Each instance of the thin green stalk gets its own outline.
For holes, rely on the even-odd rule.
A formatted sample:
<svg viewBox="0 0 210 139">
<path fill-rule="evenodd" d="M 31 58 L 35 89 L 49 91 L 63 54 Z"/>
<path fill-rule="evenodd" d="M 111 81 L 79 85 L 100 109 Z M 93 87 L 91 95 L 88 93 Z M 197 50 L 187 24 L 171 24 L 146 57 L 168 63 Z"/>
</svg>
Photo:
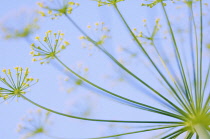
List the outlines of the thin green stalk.
<svg viewBox="0 0 210 139">
<path fill-rule="evenodd" d="M 132 36 L 138 45 L 147 57 L 152 64 L 156 70 L 160 75 L 166 83 L 174 93 L 179 100 L 182 104 L 183 107 L 189 111 L 186 105 L 185 104 L 176 92 L 176 91 L 169 82 L 159 69 L 151 58 L 143 47 L 142 45 L 136 37 L 132 31 L 122 15 L 117 6 L 118 5 L 114 5 L 115 8 L 117 12 L 126 26 Z M 179 108 L 178 110 L 180 110 Z"/>
<path fill-rule="evenodd" d="M 100 87 L 86 79 L 76 73 L 67 66 L 59 59 L 56 56 L 55 59 L 69 71 L 76 76 L 82 80 L 93 86 L 98 89 L 103 91 L 111 95 L 126 101 L 129 102 L 142 106 L 143 106 L 143 108 L 141 107 L 140 109 L 146 110 L 148 111 L 157 113 L 169 116 L 175 117 L 179 119 L 181 118 L 182 120 L 182 116 L 162 110 L 148 105 L 134 101 L 121 96 L 113 93 L 101 87 Z M 133 106 L 132 104 L 131 106 Z"/>
<path fill-rule="evenodd" d="M 210 139 L 210 135 L 208 131 L 203 125 L 199 124 L 198 124 L 193 127 L 195 128 L 197 135 L 198 133 L 199 138 L 202 139 Z"/>
<path fill-rule="evenodd" d="M 86 118 L 75 116 L 70 115 L 59 112 L 56 111 L 45 107 L 34 102 L 21 94 L 20 95 L 21 97 L 32 104 L 38 107 L 46 110 L 53 113 L 63 116 L 76 119 L 91 121 L 106 122 L 124 123 L 146 123 L 161 124 L 184 124 L 181 122 L 176 122 L 160 121 L 126 121 L 114 120 L 110 120 L 94 119 Z"/>
<path fill-rule="evenodd" d="M 202 113 L 207 113 L 210 109 L 210 91 L 209 94 L 205 103 L 202 109 Z"/>
<path fill-rule="evenodd" d="M 159 52 L 156 47 L 154 40 L 152 38 L 151 42 L 152 40 L 152 45 L 154 46 L 156 53 L 157 53 L 160 60 L 163 66 L 166 70 L 169 76 L 174 83 L 176 87 L 178 90 L 178 91 L 183 99 L 186 105 L 187 104 L 189 105 L 187 106 L 188 108 L 190 104 L 191 107 L 194 107 L 192 103 L 191 102 L 192 98 L 191 100 L 189 98 L 188 101 L 186 100 L 181 91 L 180 88 L 179 84 L 177 84 L 175 80 L 167 66 L 165 62 L 162 58 Z M 189 109 L 185 109 L 190 113 L 191 113 Z M 176 99 L 176 98 L 174 95 L 175 99 Z M 177 101 L 179 102 L 178 99 Z M 180 102 L 179 104 L 181 105 Z M 189 97 L 191 98 L 193 97 Z"/>
<path fill-rule="evenodd" d="M 178 112 L 186 116 L 187 116 L 186 112 L 185 112 L 181 109 L 178 107 L 173 103 L 157 91 L 142 80 L 135 75 L 130 71 L 127 69 L 115 59 L 114 58 L 114 57 L 105 50 L 103 50 L 108 56 L 116 62 L 116 64 L 117 64 L 128 73 L 134 77 L 143 84 L 151 90 L 157 95 L 163 99 L 177 110 L 178 110 Z"/>
<path fill-rule="evenodd" d="M 191 139 L 194 134 L 193 132 L 188 132 L 188 133 L 185 138 L 186 139 Z"/>
<path fill-rule="evenodd" d="M 143 106 L 141 109 L 155 112 L 160 111 L 161 111 L 161 109 L 157 109 L 155 110 L 151 109 L 152 107 L 149 107 L 149 110 L 147 106 L 149 105 L 145 106 L 147 105 L 142 104 Z M 116 97 L 121 98 L 117 96 L 119 95 L 115 95 L 114 93 L 109 92 L 111 93 L 108 94 L 112 93 L 110 94 Z M 107 92 L 105 91 L 110 92 L 108 91 L 102 88 L 100 88 L 100 90 L 104 91 Z M 170 113 L 166 111 L 162 111 L 161 114 L 164 114 L 164 112 L 168 113 Z M 28 39 L 25 40 L 28 42 L 30 42 L 30 40 Z M 173 116 L 173 113 L 169 114 L 171 115 L 172 114 Z M 65 67 L 67 67 L 66 64 Z M 128 102 L 130 101 L 128 100 L 127 100 Z M 59 61 L 61 62 L 60 59 Z M 96 85 L 95 87 L 97 88 Z M 132 106 L 134 105 L 129 105 Z M 64 64 L 63 62 L 62 64 Z M 123 99 L 122 97 L 121 99 Z M 124 102 L 123 104 L 125 104 Z M 138 104 L 140 104 L 139 102 Z M 138 106 L 137 108 L 139 108 Z M 75 72 L 74 71 L 74 73 L 75 73 Z M 134 74 L 134 76 L 135 76 L 135 75 Z M 80 75 L 80 77 L 81 77 L 81 76 Z M 138 78 L 138 77 L 137 76 L 137 78 Z M 84 79 L 84 78 L 83 77 L 83 79 Z M 98 89 L 99 89 L 99 88 L 98 87 Z M 127 105 L 128 105 L 128 104 L 127 103 Z M 135 107 L 136 107 L 136 106 L 135 105 Z M 155 107 L 153 107 L 153 108 L 154 108 Z M 159 112 L 159 114 L 160 114 L 160 113 Z M 168 114 L 168 116 L 169 116 L 169 115 Z M 178 115 L 177 114 L 177 116 L 178 116 Z"/>
<path fill-rule="evenodd" d="M 178 59 L 178 64 L 180 68 L 181 75 L 184 83 L 184 85 L 187 91 L 186 93 L 190 93 L 189 87 L 187 82 L 185 74 L 185 70 L 184 70 L 181 58 L 178 47 L 176 41 L 173 30 L 171 26 L 171 24 L 169 20 L 168 15 L 164 6 L 163 2 L 161 0 L 161 5 L 165 15 L 167 22 L 169 28 L 173 43 L 175 47 L 175 51 L 177 59 L 176 57 L 177 61 Z M 194 108 L 193 110 L 193 106 L 192 108 L 192 109 L 195 114 Z"/>
<path fill-rule="evenodd" d="M 150 32 L 147 26 L 147 30 L 150 37 L 147 38 L 150 38 L 151 42 L 151 44 L 155 49 L 155 50 L 158 55 L 158 59 L 159 57 L 160 61 L 168 74 L 171 79 L 180 93 L 180 95 L 182 95 L 181 90 L 180 91 L 181 87 L 181 85 L 177 83 L 179 82 L 176 83 L 175 79 L 168 67 L 165 61 L 162 57 L 158 49 L 157 48 L 156 43 L 155 45 L 154 37 L 156 33 L 157 27 L 157 26 L 156 24 L 153 30 L 152 35 Z M 183 95 L 182 97 L 184 98 Z"/>
<path fill-rule="evenodd" d="M 178 132 L 169 138 L 173 139 L 177 138 L 177 137 L 186 131 L 187 130 L 182 129 L 184 130 L 182 130 Z"/>
<path fill-rule="evenodd" d="M 21 71 L 19 75 L 19 79 L 18 77 L 19 80 L 17 80 L 17 86 L 20 87 L 21 83 L 20 85 L 22 78 L 22 76 L 23 72 Z M 17 72 L 18 72 L 18 71 L 17 70 Z M 19 89 L 20 89 L 20 88 L 19 87 Z"/>
<path fill-rule="evenodd" d="M 199 65 L 199 54 L 198 50 L 199 52 L 198 47 L 198 35 L 196 27 L 195 19 L 194 18 L 194 14 L 192 6 L 192 4 L 190 8 L 192 16 L 192 21 L 194 29 L 195 38 L 196 44 L 196 71 L 197 69 L 196 78 L 196 84 L 195 97 L 196 109 L 198 110 L 199 103 L 200 97 L 200 92 L 198 91 L 200 91 L 199 87 L 200 89 L 199 82 L 200 84 L 199 70 L 200 72 Z"/>
<path fill-rule="evenodd" d="M 161 139 L 165 139 L 168 138 L 172 139 L 176 137 L 187 130 L 184 128 L 186 127 L 182 128 L 167 135 L 161 138 Z"/>
<path fill-rule="evenodd" d="M 10 88 L 12 89 L 10 90 L 14 90 L 16 89 L 12 87 L 14 86 L 12 86 L 5 80 L 1 78 L 0 77 L 0 81 L 6 85 Z"/>
<path fill-rule="evenodd" d="M 74 22 L 68 15 L 66 15 L 67 19 L 80 31 L 83 35 L 87 37 L 90 42 L 91 42 L 98 48 L 103 52 L 115 63 L 130 75 L 136 79 L 152 91 L 157 95 L 163 99 L 177 110 L 178 110 L 179 113 L 185 115 L 187 118 L 188 116 L 183 110 L 178 107 L 173 103 L 162 95 L 156 90 L 149 85 L 139 78 L 125 67 L 119 62 L 109 53 L 104 49 L 103 49 L 92 39 Z M 177 97 L 179 98 L 178 94 Z"/>
<path fill-rule="evenodd" d="M 139 133 L 144 132 L 157 130 L 164 129 L 168 128 L 177 127 L 177 125 L 172 125 L 174 126 L 168 126 L 157 128 L 155 128 L 143 130 L 131 132 L 129 132 L 121 134 L 114 135 L 101 137 L 93 138 L 89 138 L 92 139 L 97 139 L 106 138 L 117 137 L 126 135 Z"/>
<path fill-rule="evenodd" d="M 198 134 L 196 134 L 196 139 L 200 139 Z"/>
<path fill-rule="evenodd" d="M 192 30 L 193 32 L 193 26 L 191 20 L 193 20 L 193 12 L 191 8 L 192 8 L 192 4 L 188 5 L 189 7 L 189 32 L 190 42 L 191 58 L 193 72 L 193 76 L 194 90 L 194 96 L 196 96 L 197 86 L 197 82 L 196 84 L 197 80 L 197 75 L 195 74 L 197 74 L 195 70 L 196 70 L 195 58 L 194 49 L 193 44 L 194 46 L 193 41 L 193 35 Z M 197 35 L 195 36 L 196 38 L 196 46 L 197 44 Z M 190 2 L 190 0 L 187 1 Z M 194 99 L 195 101 L 195 98 Z"/>
<path fill-rule="evenodd" d="M 164 135 L 171 131 L 171 130 L 175 130 L 173 129 L 177 127 L 173 127 L 171 128 L 167 129 L 169 130 L 164 131 L 157 135 L 153 136 L 150 138 L 147 139 L 159 139 Z"/>
<path fill-rule="evenodd" d="M 201 91 L 202 93 L 202 73 L 203 59 L 203 15 L 201 14 L 203 14 L 202 10 L 203 12 L 202 4 L 202 0 L 200 0 L 200 67 L 199 65 L 200 69 L 200 91 L 199 89 L 200 99 L 199 107 L 201 110 L 202 104 L 202 98 L 203 100 L 202 96 Z"/>
<path fill-rule="evenodd" d="M 209 79 L 210 69 L 210 63 L 209 61 L 208 69 L 207 73 L 205 77 L 206 77 L 203 88 L 201 95 L 201 98 L 205 98 L 204 97 L 204 96 L 207 84 Z M 201 102 L 201 107 L 202 105 L 204 100 L 202 99 Z"/>
<path fill-rule="evenodd" d="M 156 33 L 155 30 L 157 29 L 157 25 L 156 24 L 152 33 L 152 35 L 149 35 L 152 37 L 149 37 L 151 41 L 153 46 L 154 46 L 155 50 L 157 53 L 163 66 L 166 70 L 169 76 L 175 85 L 183 99 L 184 99 L 186 105 L 187 104 L 191 105 L 194 103 L 190 103 L 194 100 L 192 100 L 192 96 L 190 93 L 189 96 L 185 93 L 185 96 L 184 98 L 183 96 L 183 92 L 186 92 L 186 91 L 182 89 L 182 86 L 177 82 L 179 81 L 175 82 L 177 81 L 175 80 L 173 75 L 171 73 L 168 67 L 167 66 L 166 62 L 164 61 L 158 50 L 156 44 L 155 46 L 154 37 Z M 189 72 L 186 73 L 188 73 L 189 81 L 190 81 L 190 79 Z M 186 97 L 188 100 L 188 101 L 185 100 L 185 98 Z M 149 34 L 150 34 L 149 30 L 147 29 Z M 191 83 L 189 82 L 190 84 L 190 89 L 191 87 Z M 189 71 L 188 69 L 187 71 Z M 192 107 L 194 107 L 193 105 Z"/>
<path fill-rule="evenodd" d="M 9 80 L 9 81 L 16 90 L 17 88 L 17 86 L 15 84 L 13 79 L 11 75 L 8 76 L 7 73 L 6 75 Z"/>
</svg>

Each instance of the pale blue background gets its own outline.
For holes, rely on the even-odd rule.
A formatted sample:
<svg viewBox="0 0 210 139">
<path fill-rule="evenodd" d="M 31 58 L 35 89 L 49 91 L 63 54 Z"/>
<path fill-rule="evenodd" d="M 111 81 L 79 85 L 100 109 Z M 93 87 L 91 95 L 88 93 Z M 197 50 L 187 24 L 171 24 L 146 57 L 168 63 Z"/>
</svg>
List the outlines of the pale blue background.
<svg viewBox="0 0 210 139">
<path fill-rule="evenodd" d="M 95 48 L 92 52 L 85 49 L 82 49 L 78 38 L 81 34 L 64 18 L 54 21 L 42 18 L 39 23 L 42 28 L 30 37 L 33 39 L 35 35 L 43 36 L 44 32 L 50 29 L 54 31 L 61 30 L 66 34 L 66 39 L 70 41 L 72 45 L 64 52 L 61 53 L 61 57 L 70 67 L 74 67 L 78 63 L 84 63 L 84 65 L 89 67 L 88 79 L 107 89 L 140 102 L 150 102 L 149 104 L 157 106 L 159 105 L 142 92 L 147 92 L 142 89 L 134 87 L 125 82 L 120 83 L 113 87 L 111 85 L 115 76 L 117 77 L 118 68 L 105 56 Z M 65 112 L 68 107 L 68 101 L 72 101 L 71 96 L 61 89 L 59 77 L 64 75 L 50 65 L 42 65 L 31 61 L 32 57 L 29 55 L 30 49 L 28 43 L 22 39 L 11 40 L 11 41 L 0 39 L 0 69 L 5 68 L 12 68 L 16 66 L 29 67 L 31 72 L 31 76 L 40 79 L 39 83 L 31 88 L 31 91 L 26 96 L 36 102 L 44 106 L 60 111 Z M 92 24 L 98 21 L 105 21 L 112 31 L 113 39 L 107 42 L 105 46 L 110 52 L 118 58 L 119 56 L 115 49 L 120 45 L 131 47 L 135 44 L 131 41 L 126 34 L 127 32 L 116 14 L 111 7 L 97 7 L 96 2 L 85 0 L 86 1 L 80 0 L 81 4 L 81 7 L 75 11 L 72 17 L 78 24 L 89 33 L 85 26 Z M 53 115 L 52 114 L 54 125 L 51 130 L 50 134 L 57 136 L 78 138 L 79 137 L 94 137 L 122 133 L 121 130 L 112 132 L 106 129 L 106 124 L 99 124 L 95 122 L 88 122 L 70 119 L 59 116 Z M 89 117 L 94 118 L 128 120 L 167 120 L 166 117 L 156 115 L 126 106 L 103 97 L 97 97 L 97 99 L 94 103 L 94 109 Z M 9 104 L 2 103 L 0 106 L 0 139 L 15 139 L 21 137 L 15 130 L 18 123 L 23 115 L 30 109 L 36 107 L 20 98 L 18 102 L 8 100 Z M 154 21 L 158 17 L 162 17 L 161 11 L 157 8 L 151 12 L 151 9 L 139 6 L 141 2 L 137 0 L 130 2 L 128 0 L 124 3 L 119 3 L 119 7 L 132 28 L 137 27 L 141 29 L 143 25 L 142 21 L 145 17 L 148 21 Z M 35 9 L 37 7 L 34 0 L 9 0 L 11 1 L 1 0 L 0 13 L 1 20 L 7 18 L 12 15 L 21 8 Z M 145 79 L 145 81 L 151 83 L 155 89 L 163 90 L 153 79 L 148 70 L 142 67 L 144 66 L 140 60 L 131 60 L 127 62 L 127 66 L 139 76 Z M 126 136 L 124 138 L 130 138 L 147 137 L 151 136 L 149 132 L 148 133 Z M 79 87 L 76 91 L 80 94 L 90 92 Z M 112 78 L 107 80 L 102 78 L 109 73 Z M 135 131 L 139 129 L 132 128 L 126 131 Z M 44 135 L 43 137 L 37 136 L 36 139 L 42 138 L 47 139 Z M 93 56 L 89 57 L 88 53 L 93 53 Z M 100 130 L 105 128 L 105 134 Z M 134 47 L 133 52 L 139 51 Z M 20 23 L 17 23 L 16 27 L 20 26 Z M 71 84 L 65 84 L 65 87 L 72 84 L 72 81 Z M 24 16 L 20 18 L 24 21 Z M 121 126 L 127 124 L 117 124 Z M 155 134 L 159 132 L 151 132 Z M 144 61 L 143 57 L 141 60 Z M 133 126 L 138 126 L 134 124 Z"/>
</svg>

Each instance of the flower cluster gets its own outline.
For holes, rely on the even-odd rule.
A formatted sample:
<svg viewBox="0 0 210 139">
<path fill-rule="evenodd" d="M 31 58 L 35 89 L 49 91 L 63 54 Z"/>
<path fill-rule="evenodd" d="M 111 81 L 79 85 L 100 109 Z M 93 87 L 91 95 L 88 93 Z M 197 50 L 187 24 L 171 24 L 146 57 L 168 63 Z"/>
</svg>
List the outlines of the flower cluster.
<svg viewBox="0 0 210 139">
<path fill-rule="evenodd" d="M 6 39 L 14 39 L 27 37 L 29 36 L 39 29 L 38 21 L 39 21 L 36 15 L 34 15 L 29 11 L 27 10 L 26 12 L 25 10 L 14 14 L 13 13 L 11 17 L 7 16 L 7 19 L 4 19 L 0 25 L 0 27 L 2 31 L 2 37 Z"/>
<path fill-rule="evenodd" d="M 158 17 L 155 21 L 155 24 L 150 34 L 149 32 L 147 35 L 140 31 L 140 33 L 135 27 L 133 30 L 134 33 L 137 38 L 142 38 L 153 42 L 154 40 L 155 35 L 157 34 L 161 27 L 160 20 Z M 144 24 L 144 27 L 148 30 L 149 30 L 146 23 L 146 19 L 143 20 Z"/>
<path fill-rule="evenodd" d="M 17 126 L 17 132 L 23 134 L 23 135 L 22 139 L 25 139 L 30 138 L 35 136 L 40 135 L 44 133 L 46 134 L 47 132 L 47 127 L 50 123 L 51 125 L 50 116 L 50 112 L 44 112 L 40 109 L 36 109 L 38 110 L 30 110 L 28 114 L 22 118 L 22 122 Z"/>
<path fill-rule="evenodd" d="M 80 94 L 76 93 L 78 94 L 72 92 L 70 95 L 71 95 L 70 99 L 67 101 L 67 105 L 66 110 L 68 114 L 70 114 L 80 116 L 90 116 L 88 115 L 92 114 L 92 108 L 94 107 L 98 107 L 94 105 L 96 104 L 98 100 L 97 99 L 97 95 L 90 94 L 92 93 L 90 92 L 83 92 Z"/>
<path fill-rule="evenodd" d="M 48 31 L 47 31 L 45 36 L 43 40 L 40 40 L 40 37 L 35 37 L 35 38 L 42 46 L 41 48 L 40 46 L 33 44 L 35 43 L 31 44 L 31 49 L 33 50 L 29 53 L 34 57 L 39 57 L 37 58 L 33 58 L 32 61 L 41 61 L 40 64 L 49 63 L 51 59 L 54 59 L 58 53 L 59 53 L 66 48 L 66 46 L 70 45 L 71 44 L 67 41 L 64 41 L 63 39 L 64 33 L 62 33 L 59 31 L 56 33 L 52 33 L 52 31 L 50 30 Z"/>
<path fill-rule="evenodd" d="M 27 89 L 31 86 L 38 82 L 38 79 L 34 80 L 36 79 L 29 77 L 28 78 L 29 70 L 27 67 L 25 71 L 22 69 L 24 68 L 18 67 L 13 68 L 16 70 L 16 78 L 14 78 L 12 74 L 10 69 L 6 70 L 7 69 L 3 69 L 2 71 L 6 76 L 6 78 L 0 77 L 0 82 L 1 82 L 7 87 L 0 87 L 0 97 L 6 100 L 12 97 L 19 97 L 27 92 L 26 89 Z"/>
<path fill-rule="evenodd" d="M 109 31 L 110 33 L 110 29 L 106 26 L 105 27 L 105 23 L 103 22 L 97 22 L 93 25 L 88 25 L 87 28 L 93 32 L 91 33 L 95 32 L 95 35 L 94 33 L 93 37 L 95 36 L 99 36 L 96 38 L 94 38 L 95 44 L 99 46 L 103 45 L 104 44 L 106 40 L 110 38 Z M 90 41 L 91 43 L 90 45 L 89 43 L 89 48 L 91 49 L 93 45 L 92 46 L 92 42 L 88 39 L 90 38 L 86 36 L 80 36 L 79 39 L 82 40 Z M 88 44 L 84 43 L 83 44 L 82 43 L 83 47 L 87 47 Z"/>
<path fill-rule="evenodd" d="M 54 7 L 58 4 L 54 3 L 54 1 L 49 1 L 52 2 L 47 5 L 47 6 L 43 3 L 39 2 L 37 3 L 39 7 L 40 7 L 45 10 L 47 10 L 47 12 L 41 11 L 39 11 L 39 15 L 40 14 L 43 16 L 51 16 L 51 19 L 57 19 L 57 17 L 68 14 L 71 14 L 73 10 L 79 6 L 81 4 L 77 3 L 71 1 L 65 0 L 63 0 L 62 5 L 60 2 L 58 7 Z"/>
<path fill-rule="evenodd" d="M 60 82 L 61 80 L 60 84 L 61 88 L 68 93 L 72 93 L 72 92 L 76 91 L 76 89 L 80 88 L 81 85 L 83 85 L 84 81 L 80 79 L 76 78 L 72 76 L 67 76 L 63 77 L 60 77 Z M 82 76 L 86 78 L 88 78 L 88 76 L 89 68 L 82 63 L 78 62 L 75 66 L 72 67 L 74 70 Z M 68 72 L 66 69 L 66 73 L 68 74 Z M 67 89 L 66 87 L 67 85 Z M 63 82 L 64 81 L 66 82 Z"/>
<path fill-rule="evenodd" d="M 100 0 L 94 0 L 92 1 L 97 1 L 98 3 L 99 8 L 101 6 L 108 5 L 108 6 L 112 5 L 116 5 L 116 3 L 123 1 L 125 0 L 104 0 L 106 1 Z"/>
<path fill-rule="evenodd" d="M 158 4 L 159 3 L 160 3 L 165 0 L 155 0 L 151 3 L 147 4 L 142 3 L 141 7 L 142 6 L 146 6 L 151 8 Z M 164 6 L 166 6 L 166 3 L 163 3 Z"/>
</svg>

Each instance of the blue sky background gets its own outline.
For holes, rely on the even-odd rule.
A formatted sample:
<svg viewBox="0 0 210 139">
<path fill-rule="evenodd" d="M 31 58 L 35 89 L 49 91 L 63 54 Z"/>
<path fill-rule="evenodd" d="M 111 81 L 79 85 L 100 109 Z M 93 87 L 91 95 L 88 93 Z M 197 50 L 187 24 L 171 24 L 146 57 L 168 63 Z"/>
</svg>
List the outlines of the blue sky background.
<svg viewBox="0 0 210 139">
<path fill-rule="evenodd" d="M 143 87 L 136 86 L 137 82 L 128 76 L 113 63 L 103 54 L 95 48 L 90 50 L 82 48 L 81 42 L 78 38 L 81 34 L 72 26 L 66 18 L 62 17 L 57 20 L 53 21 L 51 19 L 41 18 L 39 22 L 40 29 L 30 36 L 31 42 L 28 42 L 22 39 L 5 40 L 1 38 L 0 43 L 0 69 L 7 68 L 12 68 L 16 66 L 29 67 L 31 76 L 40 80 L 39 83 L 32 87 L 30 92 L 25 95 L 32 100 L 46 107 L 62 112 L 71 112 L 76 115 L 82 115 L 78 110 L 85 111 L 87 106 L 91 107 L 91 113 L 86 117 L 95 118 L 125 120 L 167 120 L 171 119 L 137 109 L 129 107 L 113 101 L 110 99 L 97 94 L 95 90 L 88 90 L 80 86 L 76 86 L 76 89 L 71 93 L 66 93 L 66 90 L 75 86 L 74 80 L 70 77 L 69 82 L 65 82 L 66 75 L 52 66 L 52 64 L 45 65 L 41 65 L 37 62 L 32 62 L 32 58 L 29 54 L 30 50 L 30 43 L 34 43 L 34 37 L 38 35 L 42 38 L 47 30 L 52 30 L 56 32 L 60 30 L 65 33 L 65 40 L 68 40 L 71 44 L 65 51 L 60 53 L 60 58 L 69 66 L 79 73 L 84 75 L 83 68 L 89 67 L 87 78 L 101 86 L 116 93 L 134 100 L 147 103 L 153 105 L 163 107 L 148 96 L 149 91 Z M 164 89 L 157 81 L 146 67 L 145 64 L 150 68 L 148 62 L 140 52 L 139 59 L 132 58 L 127 54 L 122 54 L 118 52 L 119 46 L 130 49 L 134 53 L 138 53 L 138 48 L 133 46 L 135 45 L 129 35 L 115 11 L 110 7 L 104 6 L 98 8 L 96 2 L 85 0 L 77 0 L 82 5 L 72 13 L 71 17 L 78 23 L 78 25 L 91 35 L 95 34 L 85 27 L 88 25 L 93 25 L 95 22 L 102 21 L 111 29 L 111 39 L 105 43 L 105 48 L 118 59 L 124 59 L 125 65 L 135 73 L 160 91 L 164 91 Z M 125 128 L 126 124 L 117 124 L 113 125 L 120 128 L 109 128 L 109 124 L 76 120 L 63 117 L 52 114 L 53 127 L 51 126 L 49 134 L 61 137 L 69 137 L 76 138 L 93 137 L 116 134 L 125 131 L 135 131 L 139 128 Z M 36 109 L 37 107 L 20 98 L 18 102 L 9 100 L 8 104 L 2 103 L 0 106 L 0 139 L 15 139 L 21 136 L 15 131 L 18 123 L 21 122 L 21 118 L 31 109 Z M 141 1 L 137 0 L 129 1 L 119 3 L 119 7 L 131 27 L 145 31 L 142 20 L 146 18 L 149 26 L 153 26 L 157 17 L 164 18 L 159 7 L 152 9 L 140 6 Z M 31 18 L 32 13 L 15 16 L 20 10 L 25 9 L 28 11 L 38 8 L 35 0 L 21 0 L 23 1 L 11 0 L 9 1 L 3 0 L 0 7 L 0 21 L 4 24 L 10 23 L 13 28 L 20 28 L 24 22 Z M 179 4 L 173 7 L 169 5 L 170 13 L 172 21 L 177 21 L 174 10 Z M 149 132 L 136 135 L 131 135 L 124 138 L 150 137 L 151 135 Z M 176 13 L 183 24 L 174 24 L 178 27 L 186 25 L 180 10 Z M 117 81 L 122 74 L 126 81 L 122 82 Z M 47 139 L 47 136 L 38 136 L 33 139 Z M 164 50 L 171 56 L 173 61 L 170 48 Z M 137 127 L 140 125 L 134 124 L 130 126 Z M 153 50 L 148 47 L 147 49 L 153 53 Z M 170 41 L 166 41 L 166 44 L 170 44 Z M 208 53 L 205 53 L 208 59 Z M 160 132 L 151 132 L 154 134 Z M 187 42 L 182 43 L 187 45 Z M 80 108 L 76 109 L 77 105 Z M 178 36 L 179 39 L 183 37 Z"/>
</svg>

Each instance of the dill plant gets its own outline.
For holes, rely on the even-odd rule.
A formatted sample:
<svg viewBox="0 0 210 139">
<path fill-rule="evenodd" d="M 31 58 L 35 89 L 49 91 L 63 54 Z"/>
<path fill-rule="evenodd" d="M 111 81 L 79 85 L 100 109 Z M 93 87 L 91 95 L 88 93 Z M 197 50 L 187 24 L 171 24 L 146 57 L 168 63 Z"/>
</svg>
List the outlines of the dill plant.
<svg viewBox="0 0 210 139">
<path fill-rule="evenodd" d="M 164 0 L 144 1 L 139 6 L 147 7 L 152 11 L 154 7 L 159 7 L 162 11 L 164 20 L 157 18 L 154 22 L 152 30 L 147 24 L 147 20 L 143 20 L 145 30 L 131 27 L 126 19 L 121 12 L 119 4 L 123 4 L 125 0 L 92 0 L 97 2 L 98 6 L 109 6 L 114 9 L 127 30 L 133 42 L 132 47 L 138 47 L 134 54 L 130 48 L 121 48 L 121 50 L 137 59 L 137 55 L 143 55 L 150 65 L 147 70 L 149 69 L 155 80 L 148 82 L 144 77 L 140 77 L 106 49 L 105 45 L 107 45 L 106 41 L 111 38 L 109 29 L 103 23 L 95 22 L 95 30 L 99 30 L 103 33 L 96 39 L 84 31 L 71 17 L 75 9 L 79 10 L 80 4 L 72 1 L 64 0 L 57 5 L 52 1 L 48 3 L 38 3 L 42 10 L 38 12 L 45 17 L 49 17 L 53 20 L 64 17 L 83 35 L 78 38 L 84 41 L 85 45 L 94 46 L 104 54 L 130 78 L 134 79 L 138 83 L 137 86 L 142 86 L 147 89 L 144 93 L 150 92 L 150 96 L 162 106 L 151 105 L 150 102 L 143 102 L 135 100 L 109 90 L 88 79 L 76 72 L 61 60 L 58 54 L 71 44 L 67 41 L 63 41 L 63 32 L 55 32 L 48 30 L 43 38 L 35 37 L 36 41 L 30 45 L 32 50 L 30 53 L 33 57 L 33 61 L 41 61 L 41 64 L 49 63 L 53 60 L 59 63 L 67 71 L 77 79 L 77 85 L 87 84 L 98 90 L 107 96 L 119 102 L 138 109 L 172 118 L 172 120 L 161 121 L 161 120 L 117 120 L 98 119 L 76 116 L 59 112 L 41 105 L 31 100 L 25 96 L 23 90 L 30 86 L 23 82 L 33 81 L 33 78 L 26 78 L 27 72 L 22 80 L 23 84 L 20 85 L 21 77 L 18 72 L 20 68 L 16 68 L 17 72 L 17 85 L 14 83 L 11 72 L 7 73 L 4 68 L 3 71 L 9 79 L 8 83 L 2 76 L 0 80 L 12 90 L 1 87 L 0 90 L 1 92 L 0 97 L 6 100 L 13 96 L 21 97 L 25 100 L 49 112 L 57 114 L 61 116 L 83 120 L 100 122 L 121 123 L 135 123 L 141 125 L 148 124 L 152 126 L 137 131 L 101 137 L 96 138 L 107 138 L 116 137 L 144 132 L 151 132 L 163 129 L 168 129 L 168 131 L 155 138 L 178 138 L 183 136 L 187 139 L 193 138 L 210 139 L 210 112 L 209 77 L 210 67 L 208 49 L 208 39 L 205 30 L 207 20 L 203 13 L 203 6 L 207 6 L 209 3 L 202 0 L 180 0 L 168 1 Z M 182 21 L 172 22 L 169 15 L 171 10 L 166 8 L 168 5 L 172 6 L 176 4 L 183 4 L 188 11 L 186 12 L 188 24 L 186 27 L 189 31 L 183 37 L 188 37 L 187 42 L 178 42 L 177 36 L 180 35 L 175 29 L 176 24 L 181 24 Z M 169 31 L 161 37 L 160 32 L 165 25 Z M 155 84 L 159 84 L 164 90 L 157 89 Z M 91 24 L 86 27 L 90 29 L 94 28 Z M 167 54 L 169 51 L 173 53 L 173 57 Z M 168 47 L 162 47 L 160 42 L 161 42 Z M 194 11 L 198 11 L 198 15 L 196 17 Z M 151 46 L 152 52 L 147 48 Z M 163 36 L 167 38 L 165 40 Z M 184 49 L 182 43 L 184 43 Z M 146 66 L 140 68 L 146 68 Z"/>
</svg>

